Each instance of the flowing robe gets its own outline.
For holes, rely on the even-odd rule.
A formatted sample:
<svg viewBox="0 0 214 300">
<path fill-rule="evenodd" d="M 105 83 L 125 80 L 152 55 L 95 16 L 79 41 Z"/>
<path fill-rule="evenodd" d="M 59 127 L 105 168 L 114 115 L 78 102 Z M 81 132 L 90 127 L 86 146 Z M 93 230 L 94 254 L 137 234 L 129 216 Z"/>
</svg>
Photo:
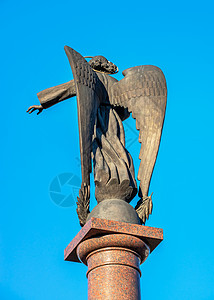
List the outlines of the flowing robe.
<svg viewBox="0 0 214 300">
<path fill-rule="evenodd" d="M 92 153 L 94 174 L 95 186 L 95 196 L 98 202 L 107 199 L 121 199 L 130 202 L 137 193 L 137 187 L 135 179 L 133 162 L 131 156 L 125 147 L 125 136 L 122 121 L 129 117 L 128 110 L 120 106 L 115 107 L 109 104 L 108 97 L 108 90 L 117 80 L 114 78 L 102 73 L 96 73 L 105 87 L 107 92 L 105 99 L 102 99 L 100 107 L 98 109 L 92 144 Z M 43 108 L 47 108 L 66 99 L 76 96 L 76 89 L 74 79 L 68 82 L 42 91 L 37 94 L 37 95 Z"/>
</svg>

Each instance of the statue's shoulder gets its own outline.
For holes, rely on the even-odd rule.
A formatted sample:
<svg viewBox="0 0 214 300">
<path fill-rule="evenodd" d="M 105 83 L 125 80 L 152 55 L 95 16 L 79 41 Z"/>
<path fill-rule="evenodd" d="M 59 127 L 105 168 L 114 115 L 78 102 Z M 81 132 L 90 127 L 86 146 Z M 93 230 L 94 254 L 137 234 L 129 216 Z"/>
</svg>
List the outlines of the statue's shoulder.
<svg viewBox="0 0 214 300">
<path fill-rule="evenodd" d="M 119 81 L 115 78 L 104 73 L 98 72 L 96 72 L 97 75 L 100 80 L 104 85 L 107 88 L 109 88 L 115 83 Z"/>
</svg>

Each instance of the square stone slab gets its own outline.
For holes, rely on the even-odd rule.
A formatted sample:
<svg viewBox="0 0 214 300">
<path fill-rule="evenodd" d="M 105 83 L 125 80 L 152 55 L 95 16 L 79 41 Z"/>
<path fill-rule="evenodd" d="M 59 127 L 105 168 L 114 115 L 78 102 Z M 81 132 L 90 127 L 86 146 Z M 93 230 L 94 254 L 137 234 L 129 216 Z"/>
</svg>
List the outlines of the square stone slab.
<svg viewBox="0 0 214 300">
<path fill-rule="evenodd" d="M 156 248 L 163 239 L 163 229 L 133 224 L 122 222 L 101 219 L 92 217 L 84 226 L 79 232 L 65 249 L 64 252 L 64 260 L 67 261 L 80 262 L 79 258 L 78 258 L 76 253 L 77 247 L 81 242 L 85 240 L 99 235 L 112 234 L 126 234 L 134 236 L 139 238 L 143 240 L 149 247 L 151 252 Z"/>
</svg>

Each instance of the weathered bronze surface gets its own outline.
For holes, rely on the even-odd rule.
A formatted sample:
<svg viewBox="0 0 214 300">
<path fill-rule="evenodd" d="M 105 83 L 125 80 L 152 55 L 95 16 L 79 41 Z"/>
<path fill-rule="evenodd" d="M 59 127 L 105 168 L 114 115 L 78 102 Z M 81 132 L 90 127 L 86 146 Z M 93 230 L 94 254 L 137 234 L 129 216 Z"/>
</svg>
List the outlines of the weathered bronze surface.
<svg viewBox="0 0 214 300">
<path fill-rule="evenodd" d="M 145 223 L 152 211 L 152 200 L 148 193 L 151 178 L 159 147 L 165 113 L 167 94 L 165 77 L 160 69 L 154 66 L 147 65 L 130 68 L 123 71 L 124 78 L 119 81 L 110 76 L 118 71 L 117 67 L 102 56 L 95 56 L 89 62 L 72 48 L 65 46 L 65 51 L 68 57 L 73 73 L 74 79 L 66 83 L 41 91 L 38 95 L 41 105 L 33 105 L 26 111 L 30 113 L 36 110 L 40 113 L 45 109 L 59 102 L 77 95 L 78 116 L 82 179 L 82 184 L 77 203 L 77 211 L 81 226 L 92 217 L 136 224 Z M 140 198 L 135 211 L 129 203 L 137 193 L 137 189 L 132 158 L 125 146 L 125 136 L 122 122 L 129 117 L 130 113 L 136 121 L 136 126 L 139 131 L 139 140 L 141 148 L 139 157 L 141 161 L 138 173 L 140 184 L 138 193 Z M 89 214 L 90 188 L 90 174 L 92 170 L 92 158 L 93 164 L 95 187 L 95 194 L 98 204 Z"/>
</svg>

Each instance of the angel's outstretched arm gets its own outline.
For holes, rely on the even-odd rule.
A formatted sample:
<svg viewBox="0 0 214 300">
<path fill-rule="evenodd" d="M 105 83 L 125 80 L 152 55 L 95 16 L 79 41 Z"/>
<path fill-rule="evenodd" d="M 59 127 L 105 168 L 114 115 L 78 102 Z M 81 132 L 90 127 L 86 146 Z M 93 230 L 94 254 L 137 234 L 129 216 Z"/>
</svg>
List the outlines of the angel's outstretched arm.
<svg viewBox="0 0 214 300">
<path fill-rule="evenodd" d="M 43 109 L 49 108 L 55 104 L 72 97 L 76 96 L 76 91 L 75 84 L 74 80 L 69 81 L 69 82 L 56 86 L 46 89 L 38 93 L 37 95 L 41 104 L 42 105 L 34 105 L 29 107 L 27 111 L 28 113 L 32 113 L 34 111 L 38 109 L 38 113 L 37 114 L 41 113 Z"/>
</svg>

